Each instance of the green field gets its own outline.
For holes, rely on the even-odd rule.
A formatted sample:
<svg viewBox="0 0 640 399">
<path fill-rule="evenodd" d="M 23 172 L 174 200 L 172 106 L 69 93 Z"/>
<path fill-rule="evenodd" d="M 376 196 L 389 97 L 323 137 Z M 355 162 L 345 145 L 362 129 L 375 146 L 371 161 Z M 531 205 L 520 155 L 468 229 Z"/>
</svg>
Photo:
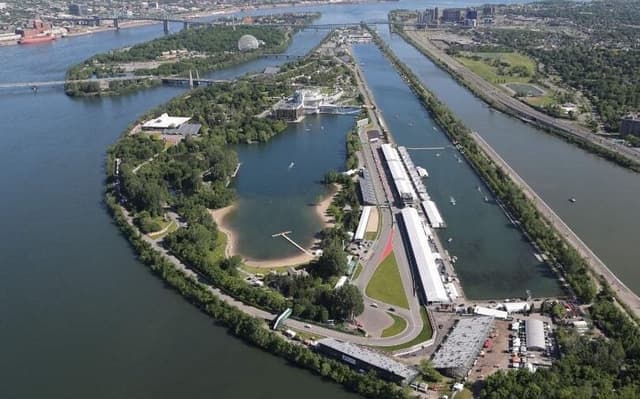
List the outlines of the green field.
<svg viewBox="0 0 640 399">
<path fill-rule="evenodd" d="M 429 319 L 425 309 L 421 307 L 421 315 L 423 322 L 423 328 L 417 337 L 410 341 L 405 343 L 393 346 L 383 347 L 376 347 L 379 349 L 386 351 L 391 352 L 412 347 L 428 340 L 432 337 L 433 333 L 432 327 Z"/>
<path fill-rule="evenodd" d="M 552 93 L 547 92 L 545 95 L 537 97 L 527 97 L 523 98 L 524 101 L 529 104 L 533 106 L 539 107 L 543 107 L 557 103 Z"/>
<path fill-rule="evenodd" d="M 407 323 L 405 319 L 394 314 L 387 312 L 394 320 L 393 324 L 382 332 L 382 337 L 388 337 L 397 335 L 404 331 L 407 325 Z"/>
<path fill-rule="evenodd" d="M 219 230 L 215 249 L 209 253 L 209 260 L 213 263 L 217 263 L 225 258 L 225 251 L 227 240 L 227 236 Z"/>
<path fill-rule="evenodd" d="M 366 295 L 373 299 L 376 299 L 386 303 L 408 309 L 409 305 L 407 300 L 394 253 L 392 251 L 382 262 L 376 270 L 366 288 Z"/>
<path fill-rule="evenodd" d="M 274 267 L 254 267 L 243 264 L 242 269 L 250 273 L 255 274 L 266 274 L 272 271 L 280 273 L 281 272 L 286 272 L 289 268 L 288 266 Z"/>
<path fill-rule="evenodd" d="M 377 236 L 377 232 L 365 232 L 365 240 L 371 241 L 375 240 Z"/>
<path fill-rule="evenodd" d="M 536 64 L 530 57 L 517 53 L 462 52 L 454 57 L 460 62 L 475 73 L 491 83 L 498 84 L 513 82 L 519 82 L 528 83 L 536 72 Z M 526 77 L 517 70 L 526 71 Z"/>
<path fill-rule="evenodd" d="M 356 280 L 361 272 L 362 272 L 363 268 L 362 264 L 360 263 L 357 264 L 352 276 L 352 280 Z"/>
</svg>

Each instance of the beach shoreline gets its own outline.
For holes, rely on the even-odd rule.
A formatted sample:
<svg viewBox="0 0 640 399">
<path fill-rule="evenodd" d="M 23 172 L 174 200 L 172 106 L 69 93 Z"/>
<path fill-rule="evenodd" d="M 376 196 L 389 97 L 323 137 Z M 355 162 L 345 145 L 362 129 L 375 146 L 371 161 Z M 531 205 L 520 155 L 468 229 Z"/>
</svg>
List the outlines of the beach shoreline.
<svg viewBox="0 0 640 399">
<path fill-rule="evenodd" d="M 238 250 L 238 234 L 225 223 L 225 218 L 231 213 L 237 209 L 237 202 L 226 207 L 213 210 L 209 208 L 209 212 L 218 227 L 219 231 L 226 235 L 227 239 L 224 253 L 226 257 L 234 256 L 238 256 L 242 257 L 245 264 L 251 267 L 261 268 L 290 267 L 306 264 L 316 258 L 315 256 L 305 253 L 273 259 L 256 259 L 243 255 Z M 336 185 L 332 185 L 329 194 L 321 201 L 314 205 L 314 210 L 319 219 L 322 221 L 322 229 L 334 226 L 333 219 L 328 215 L 327 211 L 339 189 Z M 310 248 L 304 248 L 312 254 L 319 243 L 320 239 L 314 239 Z"/>
</svg>

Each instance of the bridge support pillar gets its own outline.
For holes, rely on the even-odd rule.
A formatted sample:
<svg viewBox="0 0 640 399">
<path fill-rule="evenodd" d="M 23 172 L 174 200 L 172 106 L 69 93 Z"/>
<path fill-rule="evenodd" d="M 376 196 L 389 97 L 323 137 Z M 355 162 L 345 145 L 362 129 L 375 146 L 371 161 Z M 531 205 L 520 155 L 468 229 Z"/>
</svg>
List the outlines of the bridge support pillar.
<svg viewBox="0 0 640 399">
<path fill-rule="evenodd" d="M 184 22 L 183 25 L 183 29 L 186 30 L 190 28 L 188 27 L 190 27 L 188 22 Z"/>
<path fill-rule="evenodd" d="M 164 32 L 165 34 L 169 34 L 169 23 L 167 19 L 164 19 L 163 22 L 163 26 Z"/>
<path fill-rule="evenodd" d="M 113 25 L 116 30 L 119 30 L 119 20 L 118 18 L 114 18 L 113 21 Z"/>
</svg>

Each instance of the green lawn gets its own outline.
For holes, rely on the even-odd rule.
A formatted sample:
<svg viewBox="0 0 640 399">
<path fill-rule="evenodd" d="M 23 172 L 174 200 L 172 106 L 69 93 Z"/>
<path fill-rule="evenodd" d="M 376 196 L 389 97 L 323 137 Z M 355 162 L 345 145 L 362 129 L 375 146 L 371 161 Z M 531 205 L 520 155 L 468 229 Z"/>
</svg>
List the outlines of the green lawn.
<svg viewBox="0 0 640 399">
<path fill-rule="evenodd" d="M 405 319 L 394 314 L 387 312 L 393 319 L 394 323 L 389 327 L 382 331 L 382 337 L 388 337 L 397 335 L 404 331 L 407 325 L 407 323 Z"/>
<path fill-rule="evenodd" d="M 362 272 L 363 268 L 362 264 L 360 263 L 359 262 L 356 266 L 352 276 L 352 280 L 356 280 L 361 272 Z"/>
<path fill-rule="evenodd" d="M 553 104 L 558 102 L 554 99 L 554 98 L 553 94 L 547 94 L 542 96 L 536 97 L 527 97 L 523 98 L 525 102 L 526 102 L 531 105 L 539 107 L 542 107 Z"/>
<path fill-rule="evenodd" d="M 282 272 L 286 272 L 289 268 L 288 266 L 274 267 L 254 267 L 244 264 L 240 267 L 246 271 L 253 274 L 261 273 L 266 275 L 268 273 L 272 271 L 278 272 L 278 273 Z"/>
<path fill-rule="evenodd" d="M 472 53 L 467 52 L 459 54 L 455 57 L 457 60 L 487 81 L 496 84 L 515 82 L 519 82 L 528 83 L 536 71 L 536 65 L 534 60 L 522 54 L 516 53 L 482 53 L 478 52 Z M 518 67 L 519 66 L 526 68 L 529 72 L 530 76 L 524 77 L 508 73 L 509 68 Z M 502 63 L 509 64 L 504 68 L 508 72 L 503 75 L 498 74 L 499 68 L 491 64 L 494 59 L 499 59 Z M 481 57 L 479 60 L 473 59 L 474 56 Z"/>
<path fill-rule="evenodd" d="M 225 256 L 225 251 L 227 240 L 227 236 L 220 231 L 218 231 L 217 244 L 215 250 L 210 252 L 209 256 L 209 260 L 214 263 L 221 261 Z"/>
<path fill-rule="evenodd" d="M 378 267 L 373 275 L 366 288 L 366 295 L 373 299 L 376 299 L 386 303 L 408 309 L 409 305 L 407 300 L 394 253 L 392 252 L 383 261 Z"/>
<path fill-rule="evenodd" d="M 433 333 L 432 327 L 425 309 L 421 307 L 421 315 L 423 322 L 423 328 L 417 337 L 410 341 L 403 344 L 392 346 L 388 346 L 384 347 L 382 346 L 376 348 L 390 352 L 412 347 L 428 340 L 432 337 Z"/>
<path fill-rule="evenodd" d="M 457 399 L 473 399 L 473 393 L 468 389 L 466 388 L 461 391 L 454 397 Z"/>
<path fill-rule="evenodd" d="M 365 240 L 367 240 L 371 241 L 375 240 L 377 236 L 377 232 L 365 232 Z"/>
</svg>

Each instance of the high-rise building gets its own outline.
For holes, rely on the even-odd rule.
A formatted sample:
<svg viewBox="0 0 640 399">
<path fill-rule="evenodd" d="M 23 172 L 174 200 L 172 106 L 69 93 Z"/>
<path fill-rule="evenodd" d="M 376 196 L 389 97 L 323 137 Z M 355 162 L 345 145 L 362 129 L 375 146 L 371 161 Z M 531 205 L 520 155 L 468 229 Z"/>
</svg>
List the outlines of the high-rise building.
<svg viewBox="0 0 640 399">
<path fill-rule="evenodd" d="M 485 6 L 483 9 L 483 17 L 491 17 L 495 15 L 496 13 L 496 7 L 494 6 Z"/>
<path fill-rule="evenodd" d="M 466 19 L 471 20 L 477 20 L 478 18 L 478 12 L 476 9 L 470 8 L 471 9 L 467 9 L 466 15 Z"/>
<path fill-rule="evenodd" d="M 88 9 L 87 5 L 83 4 L 81 4 L 73 3 L 69 5 L 69 12 L 71 15 L 80 16 L 84 16 L 88 15 Z"/>
<path fill-rule="evenodd" d="M 448 9 L 443 9 L 442 14 L 441 20 L 444 22 L 458 23 L 459 22 L 463 19 L 463 9 L 455 8 L 452 8 Z"/>
</svg>

